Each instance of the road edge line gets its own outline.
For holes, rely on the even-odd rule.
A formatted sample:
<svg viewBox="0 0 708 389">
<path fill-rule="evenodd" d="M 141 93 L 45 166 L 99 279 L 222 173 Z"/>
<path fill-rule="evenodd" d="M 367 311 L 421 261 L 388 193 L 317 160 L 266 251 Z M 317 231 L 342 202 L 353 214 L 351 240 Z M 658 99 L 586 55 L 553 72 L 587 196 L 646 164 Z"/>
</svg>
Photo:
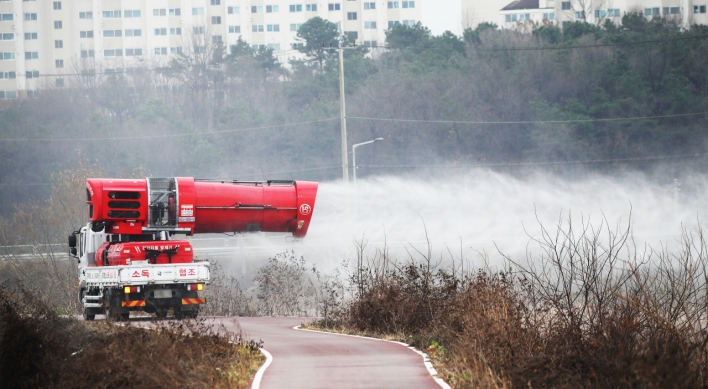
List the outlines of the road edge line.
<svg viewBox="0 0 708 389">
<path fill-rule="evenodd" d="M 421 356 L 422 356 L 425 368 L 427 369 L 431 377 L 442 389 L 451 389 L 451 386 L 441 378 L 437 376 L 437 371 L 430 361 L 429 356 L 414 347 L 402 342 L 388 340 L 366 336 L 358 335 L 344 334 L 333 332 L 320 331 L 300 328 L 300 326 L 296 326 L 292 329 L 300 331 L 305 331 L 323 334 L 327 334 L 344 336 L 362 338 L 393 343 L 401 345 L 411 350 Z M 259 389 L 255 385 L 252 389 Z"/>
<path fill-rule="evenodd" d="M 271 354 L 266 350 L 264 348 L 260 348 L 261 353 L 266 357 L 265 363 L 259 368 L 254 377 L 252 383 L 250 387 L 252 389 L 259 389 L 262 378 L 265 371 L 269 366 L 272 362 L 273 358 Z"/>
</svg>

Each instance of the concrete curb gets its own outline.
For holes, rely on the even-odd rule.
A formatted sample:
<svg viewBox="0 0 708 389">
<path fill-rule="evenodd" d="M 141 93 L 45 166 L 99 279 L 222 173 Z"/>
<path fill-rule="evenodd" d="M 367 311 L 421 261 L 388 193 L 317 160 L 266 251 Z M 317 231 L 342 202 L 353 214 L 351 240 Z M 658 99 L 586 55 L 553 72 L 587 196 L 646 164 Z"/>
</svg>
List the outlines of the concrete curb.
<svg viewBox="0 0 708 389">
<path fill-rule="evenodd" d="M 266 361 L 258 370 L 255 375 L 250 388 L 253 389 L 260 389 L 260 385 L 263 375 L 265 371 L 269 366 L 272 362 L 273 358 L 269 352 L 262 347 L 260 350 L 262 354 L 266 357 Z"/>
</svg>

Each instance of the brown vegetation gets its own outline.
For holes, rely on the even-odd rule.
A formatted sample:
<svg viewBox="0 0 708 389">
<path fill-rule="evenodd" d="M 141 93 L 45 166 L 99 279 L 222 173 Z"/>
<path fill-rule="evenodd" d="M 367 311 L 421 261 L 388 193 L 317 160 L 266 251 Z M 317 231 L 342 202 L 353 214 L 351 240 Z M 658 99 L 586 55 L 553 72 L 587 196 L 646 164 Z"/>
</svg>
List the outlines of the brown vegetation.
<svg viewBox="0 0 708 389">
<path fill-rule="evenodd" d="M 441 270 L 431 261 L 430 252 L 418 252 L 424 260 L 399 263 L 388 258 L 385 250 L 373 259 L 365 260 L 360 252 L 356 270 L 351 276 L 353 300 L 339 309 L 334 317 L 320 322 L 320 326 L 381 336 L 394 334 L 417 347 L 428 351 L 443 377 L 456 388 L 576 388 L 698 388 L 708 386 L 708 301 L 706 295 L 707 246 L 701 231 L 683 234 L 682 247 L 678 253 L 649 250 L 640 256 L 629 243 L 629 230 L 593 229 L 588 223 L 580 223 L 580 233 L 575 231 L 573 221 L 553 233 L 541 227 L 541 238 L 536 241 L 542 252 L 520 263 L 508 258 L 508 270 L 493 272 L 487 267 L 474 271 L 458 264 Z"/>
<path fill-rule="evenodd" d="M 56 314 L 55 309 L 23 290 L 12 290 L 2 287 L 0 291 L 0 380 L 5 388 L 46 387 L 77 388 L 245 388 L 262 359 L 258 343 L 245 340 L 239 336 L 221 334 L 200 322 L 190 324 L 185 322 L 151 331 L 134 327 L 113 326 L 107 323 L 89 323 Z"/>
</svg>

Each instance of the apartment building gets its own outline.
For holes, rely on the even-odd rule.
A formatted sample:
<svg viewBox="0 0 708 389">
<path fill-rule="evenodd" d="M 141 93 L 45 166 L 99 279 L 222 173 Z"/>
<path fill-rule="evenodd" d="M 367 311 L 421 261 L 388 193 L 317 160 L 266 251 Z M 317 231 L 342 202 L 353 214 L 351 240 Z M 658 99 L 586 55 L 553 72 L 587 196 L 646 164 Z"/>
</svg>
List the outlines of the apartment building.
<svg viewBox="0 0 708 389">
<path fill-rule="evenodd" d="M 318 16 L 337 24 L 350 40 L 368 46 L 384 44 L 385 30 L 396 24 L 412 25 L 420 21 L 424 22 L 421 2 L 434 0 L 234 0 L 79 0 L 49 1 L 45 0 L 0 0 L 0 100 L 37 95 L 39 90 L 48 87 L 62 87 L 68 84 L 68 78 L 82 73 L 99 72 L 108 73 L 132 68 L 165 66 L 176 54 L 205 50 L 213 43 L 229 46 L 236 43 L 239 37 L 257 49 L 263 47 L 271 48 L 282 61 L 298 53 L 293 49 L 299 43 L 296 38 L 298 28 L 309 19 Z"/>
<path fill-rule="evenodd" d="M 552 23 L 560 25 L 575 21 L 585 21 L 589 23 L 600 25 L 609 20 L 617 24 L 621 21 L 621 17 L 628 12 L 640 12 L 648 18 L 659 17 L 673 18 L 683 29 L 695 24 L 708 24 L 708 15 L 706 11 L 708 0 L 567 0 L 518 0 L 507 4 L 499 11 L 498 24 L 503 28 L 518 28 L 526 22 L 543 23 Z"/>
</svg>

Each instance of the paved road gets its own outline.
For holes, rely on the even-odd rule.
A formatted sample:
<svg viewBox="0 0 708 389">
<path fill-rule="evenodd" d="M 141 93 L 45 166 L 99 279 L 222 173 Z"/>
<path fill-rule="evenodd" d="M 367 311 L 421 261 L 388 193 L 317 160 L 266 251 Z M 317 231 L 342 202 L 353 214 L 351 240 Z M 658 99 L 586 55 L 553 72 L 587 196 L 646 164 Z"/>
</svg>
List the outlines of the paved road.
<svg viewBox="0 0 708 389">
<path fill-rule="evenodd" d="M 406 347 L 395 343 L 369 339 L 297 330 L 292 328 L 302 323 L 303 318 L 216 318 L 215 322 L 224 325 L 229 331 L 237 331 L 239 324 L 246 337 L 264 340 L 264 348 L 271 353 L 274 359 L 265 372 L 261 384 L 261 389 L 306 388 L 403 388 L 440 389 L 424 366 L 422 357 Z"/>
<path fill-rule="evenodd" d="M 207 317 L 206 324 L 214 324 L 217 328 L 222 326 L 229 332 L 243 332 L 244 337 L 264 341 L 264 347 L 273 357 L 272 362 L 263 375 L 260 385 L 261 389 L 336 388 L 341 389 L 395 388 L 418 389 L 442 389 L 431 376 L 424 364 L 422 356 L 400 344 L 373 339 L 292 329 L 303 322 L 303 318 L 291 318 L 251 317 L 245 318 Z M 147 327 L 155 325 L 148 318 L 132 320 L 130 324 Z"/>
</svg>

